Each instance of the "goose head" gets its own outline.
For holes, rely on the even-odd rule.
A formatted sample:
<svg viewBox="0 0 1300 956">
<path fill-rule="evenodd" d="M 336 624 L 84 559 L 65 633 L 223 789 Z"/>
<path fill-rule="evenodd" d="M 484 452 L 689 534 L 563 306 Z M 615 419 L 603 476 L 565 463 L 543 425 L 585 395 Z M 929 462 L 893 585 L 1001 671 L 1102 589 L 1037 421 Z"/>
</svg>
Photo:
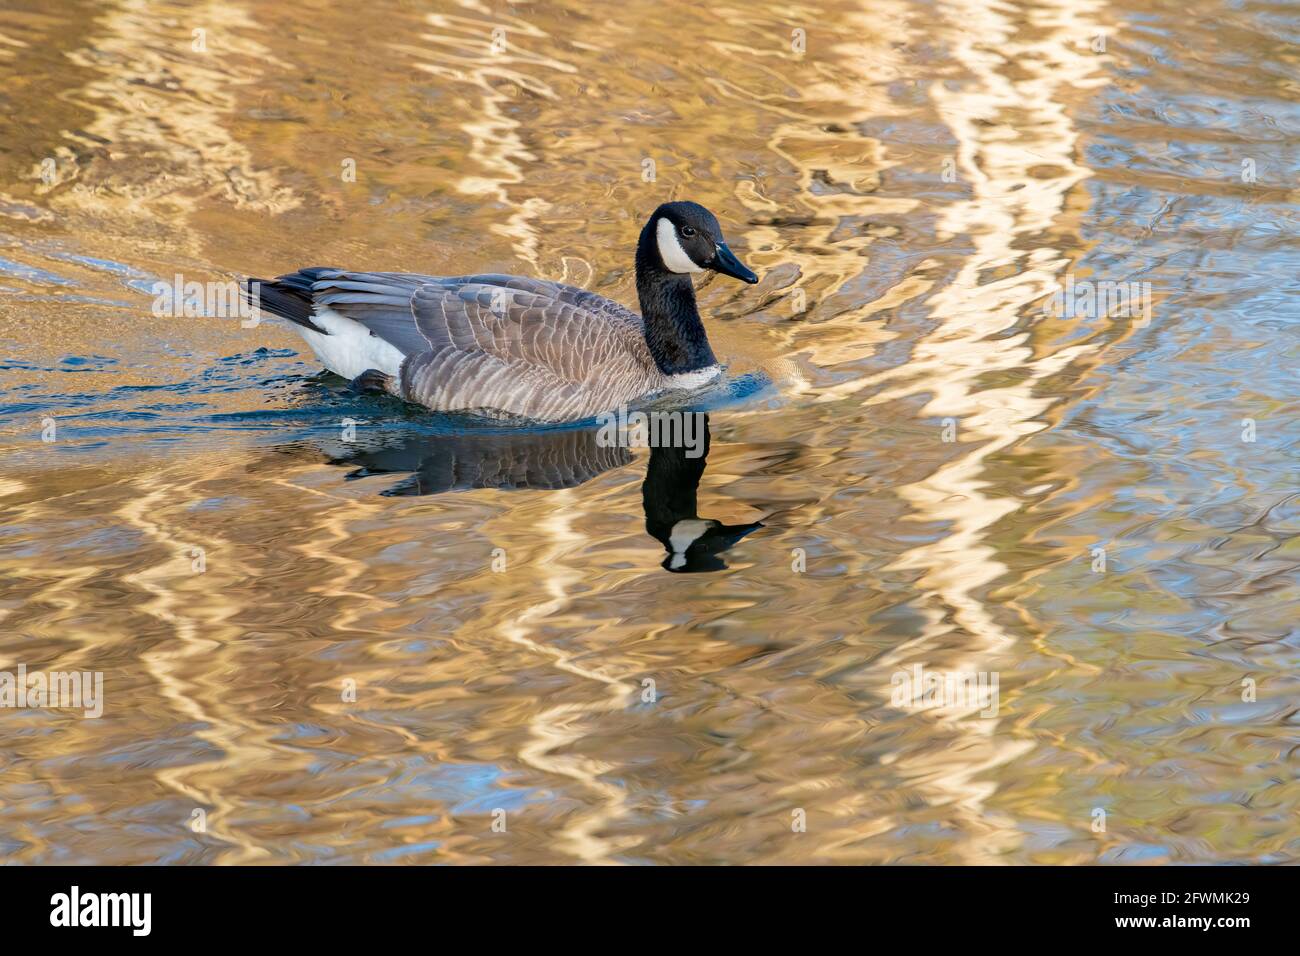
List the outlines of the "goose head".
<svg viewBox="0 0 1300 956">
<path fill-rule="evenodd" d="M 660 374 L 672 376 L 717 369 L 719 363 L 711 348 L 696 305 L 692 275 L 712 271 L 753 284 L 759 278 L 738 260 L 727 246 L 715 215 L 694 202 L 680 201 L 660 205 L 642 228 L 636 251 L 636 285 L 645 327 L 646 342 Z"/>
<path fill-rule="evenodd" d="M 728 566 L 720 556 L 747 535 L 764 526 L 761 522 L 730 525 L 698 515 L 698 488 L 705 469 L 711 442 L 708 416 L 703 416 L 702 453 L 692 458 L 685 447 L 659 445 L 652 448 L 642 491 L 647 532 L 662 543 L 667 554 L 661 566 L 673 573 L 720 571 Z"/>
<path fill-rule="evenodd" d="M 678 275 L 688 275 L 711 271 L 752 284 L 758 283 L 758 276 L 743 264 L 728 247 L 717 219 L 709 210 L 698 204 L 686 200 L 661 204 L 651 216 L 642 233 L 639 251 L 652 252 L 653 256 L 642 256 L 638 259 L 648 259 L 666 272 Z"/>
</svg>

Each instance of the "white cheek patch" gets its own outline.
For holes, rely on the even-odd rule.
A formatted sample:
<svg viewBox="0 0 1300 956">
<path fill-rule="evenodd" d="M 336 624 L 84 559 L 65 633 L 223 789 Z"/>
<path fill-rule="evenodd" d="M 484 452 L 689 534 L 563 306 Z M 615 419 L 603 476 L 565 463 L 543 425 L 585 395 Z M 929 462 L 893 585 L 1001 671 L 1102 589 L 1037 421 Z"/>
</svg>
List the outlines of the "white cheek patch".
<svg viewBox="0 0 1300 956">
<path fill-rule="evenodd" d="M 660 218 L 656 227 L 658 248 L 662 262 L 669 270 L 679 274 L 690 273 L 699 273 L 706 271 L 694 262 L 680 244 L 675 227 L 667 218 Z"/>
<path fill-rule="evenodd" d="M 708 520 L 695 518 L 697 519 L 685 519 L 675 523 L 670 532 L 670 544 L 675 555 L 683 555 L 700 538 L 709 530 L 710 524 Z"/>
</svg>

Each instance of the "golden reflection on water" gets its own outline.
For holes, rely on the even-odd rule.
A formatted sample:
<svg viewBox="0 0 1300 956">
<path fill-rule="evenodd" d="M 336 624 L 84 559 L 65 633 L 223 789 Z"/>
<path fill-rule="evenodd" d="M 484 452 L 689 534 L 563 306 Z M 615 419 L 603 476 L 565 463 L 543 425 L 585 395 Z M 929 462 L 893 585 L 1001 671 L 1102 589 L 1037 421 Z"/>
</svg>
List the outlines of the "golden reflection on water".
<svg viewBox="0 0 1300 956">
<path fill-rule="evenodd" d="M 1203 24 L 1165 2 L 842 2 L 699 7 L 636 2 L 596 14 L 585 4 L 373 3 L 362 18 L 344 6 L 118 1 L 0 12 L 6 153 L 0 155 L 0 331 L 11 356 L 0 385 L 0 668 L 103 670 L 108 701 L 101 721 L 44 710 L 0 711 L 0 852 L 8 862 L 986 863 L 1294 861 L 1295 568 L 1294 390 L 1286 390 L 1289 303 L 1292 167 L 1272 134 L 1297 126 L 1294 91 L 1275 69 L 1289 54 L 1262 5 Z M 391 406 L 359 404 L 314 374 L 293 333 L 277 325 L 151 314 L 149 288 L 158 277 L 217 280 L 317 263 L 450 274 L 496 269 L 556 278 L 634 303 L 631 247 L 644 216 L 669 197 L 706 203 L 764 282 L 752 290 L 706 279 L 700 300 L 731 379 L 766 378 L 770 385 L 713 411 L 707 467 L 685 484 L 646 451 L 576 469 L 584 480 L 512 490 L 440 470 L 452 441 Z M 1153 327 L 1045 315 L 1041 303 L 1070 275 L 1151 280 L 1159 305 Z M 891 699 L 891 676 L 914 667 L 1001 675 L 997 717 L 966 704 L 925 710 Z M 676 575 L 645 509 L 656 500 L 675 516 L 749 529 Z M 354 415 L 371 448 L 339 453 L 338 426 Z M 1233 183 L 1242 153 L 1259 159 L 1260 183 Z M 1243 416 L 1261 422 L 1257 446 L 1236 439 Z M 1097 544 L 1109 548 L 1111 571 L 1090 572 Z M 1229 63 L 1242 93 L 1222 88 Z"/>
<path fill-rule="evenodd" d="M 1080 358 L 1084 344 L 1036 359 L 1024 332 L 1012 337 L 991 337 L 1014 326 L 1022 312 L 1051 292 L 1068 262 L 1062 252 L 1038 243 L 1026 251 L 1013 248 L 1018 235 L 1037 235 L 1065 212 L 1066 197 L 1088 174 L 1072 160 L 1078 139 L 1061 98 L 1097 77 L 1098 61 L 1091 51 L 1080 53 L 1061 41 L 1099 31 L 1098 4 L 1058 4 L 1037 12 L 1052 28 L 1043 38 L 1017 44 L 1006 15 L 979 2 L 952 3 L 950 20 L 964 25 L 949 38 L 953 55 L 977 80 L 959 96 L 935 90 L 937 111 L 957 138 L 956 161 L 973 194 L 970 201 L 949 206 L 939 228 L 945 233 L 971 235 L 974 248 L 956 276 L 930 299 L 939 326 L 916 343 L 906 381 L 874 393 L 871 403 L 883 403 L 914 395 L 931 396 L 922 413 L 962 423 L 962 442 L 976 447 L 918 482 L 897 489 L 918 519 L 941 522 L 951 529 L 947 537 L 903 552 L 892 567 L 923 572 L 916 584 L 934 601 L 921 635 L 886 654 L 879 663 L 885 675 L 918 659 L 932 666 L 954 624 L 970 637 L 955 656 L 945 656 L 944 669 L 976 673 L 1000 671 L 1017 643 L 998 623 L 980 592 L 1007 571 L 985 540 L 987 529 L 1019 507 L 1018 500 L 985 494 L 984 459 L 1043 427 L 1041 418 L 1054 401 L 1034 397 L 1035 385 Z M 975 838 L 964 844 L 963 862 L 991 864 L 1018 847 L 1021 836 L 1013 819 L 985 805 L 997 790 L 988 777 L 999 767 L 1025 754 L 1033 744 L 999 730 L 999 721 L 980 716 L 980 707 L 930 709 L 959 743 L 946 752 L 900 753 L 896 766 L 955 807 Z M 971 37 L 1000 37 L 1007 56 L 1033 65 L 1012 81 L 988 66 Z M 1051 132 L 1028 143 L 996 118 L 1008 106 L 1023 109 L 1027 125 Z M 1021 369 L 1020 381 L 1000 389 L 975 388 L 975 379 L 997 369 Z M 1011 262 L 1019 269 L 1000 281 L 981 283 L 981 274 Z M 1029 171 L 1042 164 L 1060 168 L 1062 174 L 1039 183 Z M 1009 196 L 1009 183 L 1023 187 Z"/>
</svg>

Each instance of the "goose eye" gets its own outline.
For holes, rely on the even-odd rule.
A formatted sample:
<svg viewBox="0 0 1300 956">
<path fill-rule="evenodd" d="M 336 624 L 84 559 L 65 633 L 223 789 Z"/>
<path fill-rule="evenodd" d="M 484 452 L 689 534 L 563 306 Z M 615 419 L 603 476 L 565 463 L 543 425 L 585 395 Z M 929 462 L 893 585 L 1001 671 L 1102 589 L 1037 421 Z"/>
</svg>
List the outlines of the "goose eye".
<svg viewBox="0 0 1300 956">
<path fill-rule="evenodd" d="M 689 238 L 696 236 L 696 230 L 690 226 L 682 226 L 681 232 L 684 237 Z"/>
</svg>

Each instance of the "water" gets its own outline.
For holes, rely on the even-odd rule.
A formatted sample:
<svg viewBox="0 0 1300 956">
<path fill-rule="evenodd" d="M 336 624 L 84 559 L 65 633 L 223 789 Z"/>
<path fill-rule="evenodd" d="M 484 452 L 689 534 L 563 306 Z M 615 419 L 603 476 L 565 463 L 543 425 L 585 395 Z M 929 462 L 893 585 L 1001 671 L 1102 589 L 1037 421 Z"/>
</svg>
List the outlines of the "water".
<svg viewBox="0 0 1300 956">
<path fill-rule="evenodd" d="M 361 18 L 347 4 L 8 2 L 0 15 L 0 668 L 103 673 L 103 718 L 61 709 L 0 709 L 0 856 L 5 862 L 1026 863 L 1295 862 L 1297 858 L 1297 325 L 1298 17 L 1289 3 L 1050 0 L 745 4 L 744 11 L 635 1 L 598 14 L 586 3 L 371 3 Z M 708 457 L 599 447 L 586 428 L 514 432 L 349 394 L 281 323 L 155 314 L 156 281 L 220 282 L 318 264 L 450 274 L 498 270 L 569 281 L 635 305 L 631 251 L 644 216 L 669 197 L 707 204 L 762 283 L 703 282 L 700 303 L 728 379 L 708 411 Z M 998 706 L 922 707 L 896 689 L 918 664 L 925 673 L 997 676 Z M 1135 292 L 1129 317 L 1050 296 L 1090 283 Z M 717 521 L 708 547 L 674 565 L 665 521 Z"/>
</svg>

